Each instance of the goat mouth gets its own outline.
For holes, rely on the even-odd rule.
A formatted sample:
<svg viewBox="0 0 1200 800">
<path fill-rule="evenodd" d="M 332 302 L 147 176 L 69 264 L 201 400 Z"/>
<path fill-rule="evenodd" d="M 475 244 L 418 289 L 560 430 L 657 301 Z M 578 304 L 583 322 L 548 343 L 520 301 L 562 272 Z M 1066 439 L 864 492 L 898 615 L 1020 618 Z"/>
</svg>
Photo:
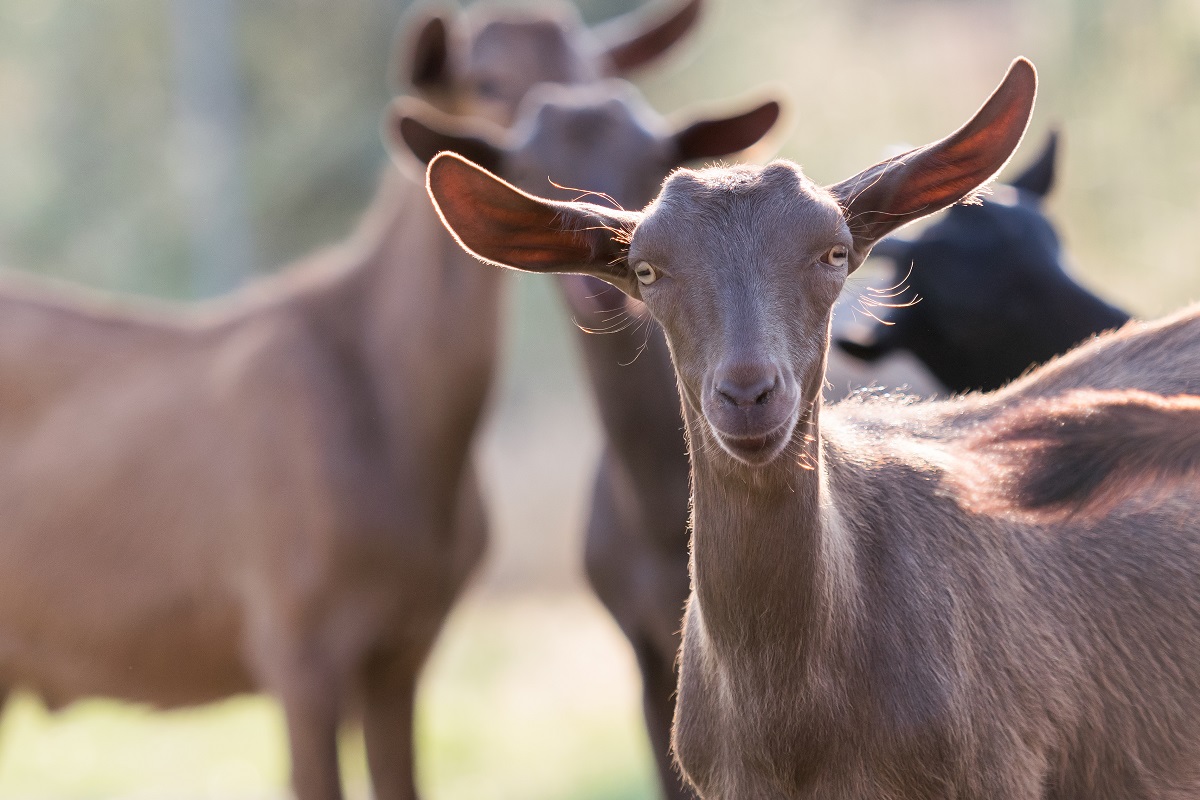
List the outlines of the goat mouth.
<svg viewBox="0 0 1200 800">
<path fill-rule="evenodd" d="M 749 466 L 762 466 L 774 460 L 785 448 L 790 438 L 793 420 L 789 419 L 774 429 L 762 434 L 750 436 L 731 436 L 714 429 L 715 437 L 722 448 L 731 456 Z"/>
</svg>

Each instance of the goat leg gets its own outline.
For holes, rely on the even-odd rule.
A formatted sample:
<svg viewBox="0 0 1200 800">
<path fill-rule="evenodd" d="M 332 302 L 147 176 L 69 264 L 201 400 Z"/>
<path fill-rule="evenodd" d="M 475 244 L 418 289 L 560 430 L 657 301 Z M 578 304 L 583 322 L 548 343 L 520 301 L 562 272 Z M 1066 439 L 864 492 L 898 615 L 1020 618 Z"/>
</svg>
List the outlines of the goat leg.
<svg viewBox="0 0 1200 800">
<path fill-rule="evenodd" d="M 342 800 L 337 748 L 337 738 L 339 723 L 339 689 L 330 672 L 310 663 L 287 670 L 282 685 L 275 691 L 284 708 L 291 754 L 292 784 L 297 800 Z"/>
<path fill-rule="evenodd" d="M 376 659 L 368 665 L 365 674 L 363 724 L 368 763 L 374 794 L 376 800 L 415 800 L 417 796 L 413 765 L 413 724 L 415 691 L 421 659 L 392 658 Z"/>
<path fill-rule="evenodd" d="M 649 737 L 658 769 L 663 794 L 666 800 L 695 800 L 696 796 L 685 784 L 671 754 L 671 727 L 673 723 L 677 678 L 673 665 L 673 658 L 665 657 L 650 641 L 643 641 L 635 649 L 643 683 L 643 711 Z"/>
</svg>

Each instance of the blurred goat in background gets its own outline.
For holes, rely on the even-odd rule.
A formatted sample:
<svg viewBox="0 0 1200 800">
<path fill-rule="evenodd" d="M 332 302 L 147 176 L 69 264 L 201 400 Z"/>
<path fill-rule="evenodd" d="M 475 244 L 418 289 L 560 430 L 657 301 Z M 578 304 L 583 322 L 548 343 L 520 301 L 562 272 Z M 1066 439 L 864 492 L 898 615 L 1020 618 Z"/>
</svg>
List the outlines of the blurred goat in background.
<svg viewBox="0 0 1200 800">
<path fill-rule="evenodd" d="M 637 308 L 629 308 L 603 282 L 572 275 L 559 281 L 581 331 L 578 341 L 607 438 L 597 474 L 586 538 L 586 568 L 592 586 L 632 645 L 642 677 L 644 714 L 663 789 L 669 798 L 689 797 L 671 763 L 669 752 L 682 605 L 687 595 L 687 463 L 678 396 L 663 338 Z M 640 207 L 652 198 L 660 181 L 675 168 L 690 161 L 727 156 L 749 148 L 770 131 L 779 117 L 780 105 L 773 99 L 730 115 L 699 118 L 697 112 L 686 112 L 670 123 L 658 116 L 629 84 L 615 81 L 584 88 L 546 87 L 529 94 L 511 136 L 495 141 L 448 117 L 440 117 L 407 101 L 393 105 L 391 129 L 397 149 L 406 146 L 425 162 L 444 149 L 468 155 L 526 189 L 572 198 L 584 195 L 606 204 Z M 568 187 L 588 187 L 585 193 Z"/>
</svg>

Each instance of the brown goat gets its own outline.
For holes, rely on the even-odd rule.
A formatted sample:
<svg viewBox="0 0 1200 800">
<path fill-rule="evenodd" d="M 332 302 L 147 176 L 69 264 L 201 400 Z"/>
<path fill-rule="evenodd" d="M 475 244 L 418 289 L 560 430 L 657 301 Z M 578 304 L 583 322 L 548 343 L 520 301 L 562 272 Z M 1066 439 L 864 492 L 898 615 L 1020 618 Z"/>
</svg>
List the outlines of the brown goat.
<svg viewBox="0 0 1200 800">
<path fill-rule="evenodd" d="M 674 374 L 664 337 L 639 304 L 602 281 L 575 275 L 561 277 L 560 287 L 579 329 L 578 343 L 605 434 L 605 445 L 598 464 L 586 534 L 585 564 L 589 581 L 630 642 L 642 674 L 644 714 L 664 789 L 671 798 L 684 791 L 669 758 L 681 616 L 690 587 L 687 569 L 688 465 Z M 669 171 L 690 160 L 721 157 L 751 145 L 774 125 L 780 108 L 771 101 L 737 116 L 667 122 L 650 110 L 632 87 L 615 81 L 587 87 L 544 87 L 528 95 L 510 136 L 498 138 L 470 125 L 423 111 L 409 100 L 395 101 L 390 129 L 397 148 L 406 146 L 427 162 L 441 150 L 459 153 L 493 170 L 524 190 L 572 200 L 584 191 L 619 207 L 641 208 L 651 200 Z M 912 372 L 900 378 L 894 361 L 891 374 L 831 350 L 830 383 L 842 387 L 912 383 Z"/>
<path fill-rule="evenodd" d="M 493 371 L 501 294 L 500 276 L 481 274 L 441 227 L 420 185 L 390 168 L 360 230 L 347 244 L 223 300 L 192 309 L 104 300 L 92 294 L 13 277 L 0 290 L 0 626 L 0 701 L 10 686 L 27 686 L 55 707 L 96 694 L 167 707 L 204 702 L 247 691 L 268 691 L 283 703 L 292 755 L 292 783 L 300 800 L 330 800 L 341 796 L 335 734 L 350 705 L 361 701 L 371 779 L 377 798 L 413 798 L 412 709 L 416 677 L 446 614 L 484 548 L 486 524 L 469 448 Z M 527 40 L 566 24 L 558 11 L 530 12 L 488 35 L 488 52 L 520 54 L 524 80 L 558 80 L 564 58 L 580 76 L 611 68 L 569 25 L 570 52 Z"/>
<path fill-rule="evenodd" d="M 404 27 L 409 34 L 398 40 L 393 67 L 399 87 L 411 86 L 418 95 L 444 112 L 454 115 L 485 118 L 504 126 L 512 125 L 522 98 L 538 83 L 579 85 L 626 74 L 657 61 L 695 26 L 703 4 L 701 0 L 674 0 L 668 9 L 624 15 L 594 28 L 584 27 L 574 6 L 557 2 L 519 8 L 481 2 L 462 13 L 437 6 L 417 9 Z"/>
<path fill-rule="evenodd" d="M 586 535 L 585 564 L 589 581 L 630 642 L 642 676 L 644 714 L 663 789 L 669 798 L 690 796 L 673 769 L 668 750 L 674 699 L 681 613 L 690 587 L 687 569 L 688 468 L 678 396 L 665 339 L 639 305 L 602 282 L 583 276 L 566 276 L 559 286 L 582 335 L 577 338 L 606 439 L 597 469 Z M 516 125 L 518 142 L 507 141 L 481 127 L 441 120 L 402 102 L 392 109 L 392 136 L 427 161 L 442 149 L 456 152 L 493 169 L 525 190 L 571 200 L 585 191 L 629 209 L 647 205 L 670 170 L 690 159 L 717 158 L 749 145 L 773 123 L 779 110 L 766 104 L 741 121 L 714 119 L 687 125 L 666 125 L 629 90 L 609 86 L 588 97 L 546 87 L 517 121 L 496 100 L 530 90 L 529 77 L 505 64 L 497 67 L 488 40 L 522 18 L 521 12 L 471 14 L 452 22 L 430 12 L 403 61 L 413 63 L 420 95 L 443 110 Z M 642 25 L 625 20 L 606 26 L 593 48 L 606 53 L 612 65 L 628 71 L 676 40 L 696 18 L 698 3 L 684 3 L 656 24 Z M 835 351 L 831 356 L 827 397 L 842 397 L 860 386 L 898 387 L 927 396 L 943 389 L 910 355 L 900 353 L 870 365 Z M 582 29 L 570 14 L 566 27 L 528 32 L 548 50 L 577 48 L 569 43 Z M 563 66 L 559 82 L 579 84 L 580 77 Z M 455 87 L 456 101 L 447 101 L 447 90 Z M 730 137 L 740 127 L 741 139 Z"/>
<path fill-rule="evenodd" d="M 468 448 L 493 371 L 500 292 L 498 276 L 480 274 L 436 225 L 427 201 L 398 173 L 390 171 L 361 231 L 345 246 L 219 302 L 196 309 L 118 305 L 79 293 L 9 281 L 0 294 L 0 508 L 0 684 L 29 687 L 54 707 L 97 694 L 170 708 L 262 689 L 280 700 L 286 714 L 296 794 L 303 800 L 340 797 L 335 736 L 349 704 L 360 698 L 373 783 L 378 797 L 412 798 L 411 717 L 415 677 L 451 604 L 482 552 L 486 528 Z"/>
<path fill-rule="evenodd" d="M 580 276 L 564 276 L 560 284 L 581 328 L 579 344 L 606 438 L 597 473 L 586 537 L 585 562 L 589 581 L 631 644 L 642 676 L 645 719 L 663 790 L 670 799 L 692 796 L 674 770 L 669 751 L 681 614 L 688 592 L 687 553 L 688 465 L 673 371 L 662 334 L 636 309 L 626 308 L 624 295 L 600 281 Z M 771 100 L 727 116 L 667 122 L 650 109 L 631 85 L 609 80 L 590 87 L 542 87 L 528 96 L 510 137 L 494 138 L 406 99 L 394 102 L 389 129 L 396 149 L 407 147 L 425 162 L 446 150 L 474 158 L 525 189 L 555 192 L 571 199 L 587 188 L 622 206 L 643 207 L 669 172 L 689 160 L 729 155 L 752 145 L 772 128 L 779 115 L 779 104 Z"/>
<path fill-rule="evenodd" d="M 821 396 L 831 310 L 845 278 L 887 232 L 967 196 L 997 172 L 1018 144 L 1032 109 L 1037 79 L 1031 64 L 1019 59 L 991 98 L 964 127 L 944 140 L 885 161 L 836 186 L 819 188 L 792 163 L 677 172 L 642 214 L 533 198 L 457 157 L 441 156 L 429 166 L 429 188 L 443 219 L 466 248 L 490 262 L 534 272 L 581 272 L 601 278 L 642 301 L 665 329 L 683 398 L 693 479 L 692 593 L 686 615 L 675 739 L 677 759 L 702 796 L 717 798 L 1055 798 L 1193 797 L 1200 789 L 1200 590 L 1193 575 L 1200 561 L 1199 490 L 1191 479 L 1148 497 L 1134 485 L 1106 512 L 1044 522 L 1019 513 L 974 511 L 975 490 L 1012 455 L 978 444 L 990 425 L 1000 439 L 1012 428 L 1014 394 L 912 406 L 865 402 L 823 408 Z M 1149 402 L 1133 394 L 1104 402 L 1128 406 L 1160 432 L 1164 414 L 1194 421 L 1193 399 Z M 1184 472 L 1196 455 L 1173 450 L 1153 461 L 1172 475 Z M 1031 464 L 1058 463 L 1053 445 L 1036 448 Z M 1037 371 L 1025 380 L 1026 402 L 1038 404 Z M 1100 414 L 1110 427 L 1128 417 Z M 1107 426 L 1094 441 L 1121 434 Z M 946 425 L 957 412 L 971 421 Z"/>
</svg>

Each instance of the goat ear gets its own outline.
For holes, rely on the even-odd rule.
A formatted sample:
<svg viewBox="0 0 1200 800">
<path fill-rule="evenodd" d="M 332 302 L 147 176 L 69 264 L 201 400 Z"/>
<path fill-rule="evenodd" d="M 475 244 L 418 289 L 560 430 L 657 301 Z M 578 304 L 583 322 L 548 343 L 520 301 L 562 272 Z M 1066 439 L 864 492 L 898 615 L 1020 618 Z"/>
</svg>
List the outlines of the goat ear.
<svg viewBox="0 0 1200 800">
<path fill-rule="evenodd" d="M 1023 172 L 1010 182 L 1013 187 L 1029 192 L 1041 198 L 1045 198 L 1053 188 L 1056 171 L 1057 154 L 1060 135 L 1057 130 L 1051 130 L 1040 154 Z"/>
<path fill-rule="evenodd" d="M 393 45 L 390 73 L 394 89 L 401 91 L 409 86 L 428 93 L 443 90 L 451 83 L 450 44 L 450 30 L 458 13 L 450 6 L 424 6 L 411 11 L 403 20 Z"/>
<path fill-rule="evenodd" d="M 440 112 L 425 102 L 412 98 L 396 98 L 389 106 L 385 123 L 385 139 L 390 153 L 395 159 L 403 153 L 410 153 L 423 164 L 428 164 L 439 152 L 448 151 L 455 152 L 493 171 L 501 167 L 505 153 L 503 132 L 481 120 L 465 120 Z"/>
<path fill-rule="evenodd" d="M 1013 62 L 1001 84 L 970 120 L 956 132 L 939 141 L 880 162 L 857 175 L 829 188 L 844 210 L 854 242 L 851 258 L 851 269 L 858 267 L 879 239 L 905 224 L 962 200 L 998 173 L 1021 141 L 1033 108 L 1037 84 L 1036 71 L 1028 60 L 1020 57 Z"/>
<path fill-rule="evenodd" d="M 697 160 L 720 158 L 746 149 L 760 141 L 776 124 L 781 114 L 781 104 L 772 99 L 749 111 L 729 117 L 695 121 L 675 134 L 674 139 L 677 147 L 679 163 Z"/>
<path fill-rule="evenodd" d="M 620 75 L 647 65 L 659 58 L 694 27 L 700 15 L 703 0 L 684 0 L 668 13 L 653 19 L 646 19 L 642 13 L 627 14 L 596 28 L 594 32 L 602 44 L 602 49 L 614 75 Z"/>
<path fill-rule="evenodd" d="M 453 153 L 441 153 L 429 163 L 426 186 L 443 223 L 465 250 L 488 263 L 528 272 L 584 274 L 599 278 L 636 297 L 638 284 L 625 259 L 626 243 L 641 214 L 616 211 L 585 203 L 552 201 L 529 195 L 473 163 Z"/>
</svg>

